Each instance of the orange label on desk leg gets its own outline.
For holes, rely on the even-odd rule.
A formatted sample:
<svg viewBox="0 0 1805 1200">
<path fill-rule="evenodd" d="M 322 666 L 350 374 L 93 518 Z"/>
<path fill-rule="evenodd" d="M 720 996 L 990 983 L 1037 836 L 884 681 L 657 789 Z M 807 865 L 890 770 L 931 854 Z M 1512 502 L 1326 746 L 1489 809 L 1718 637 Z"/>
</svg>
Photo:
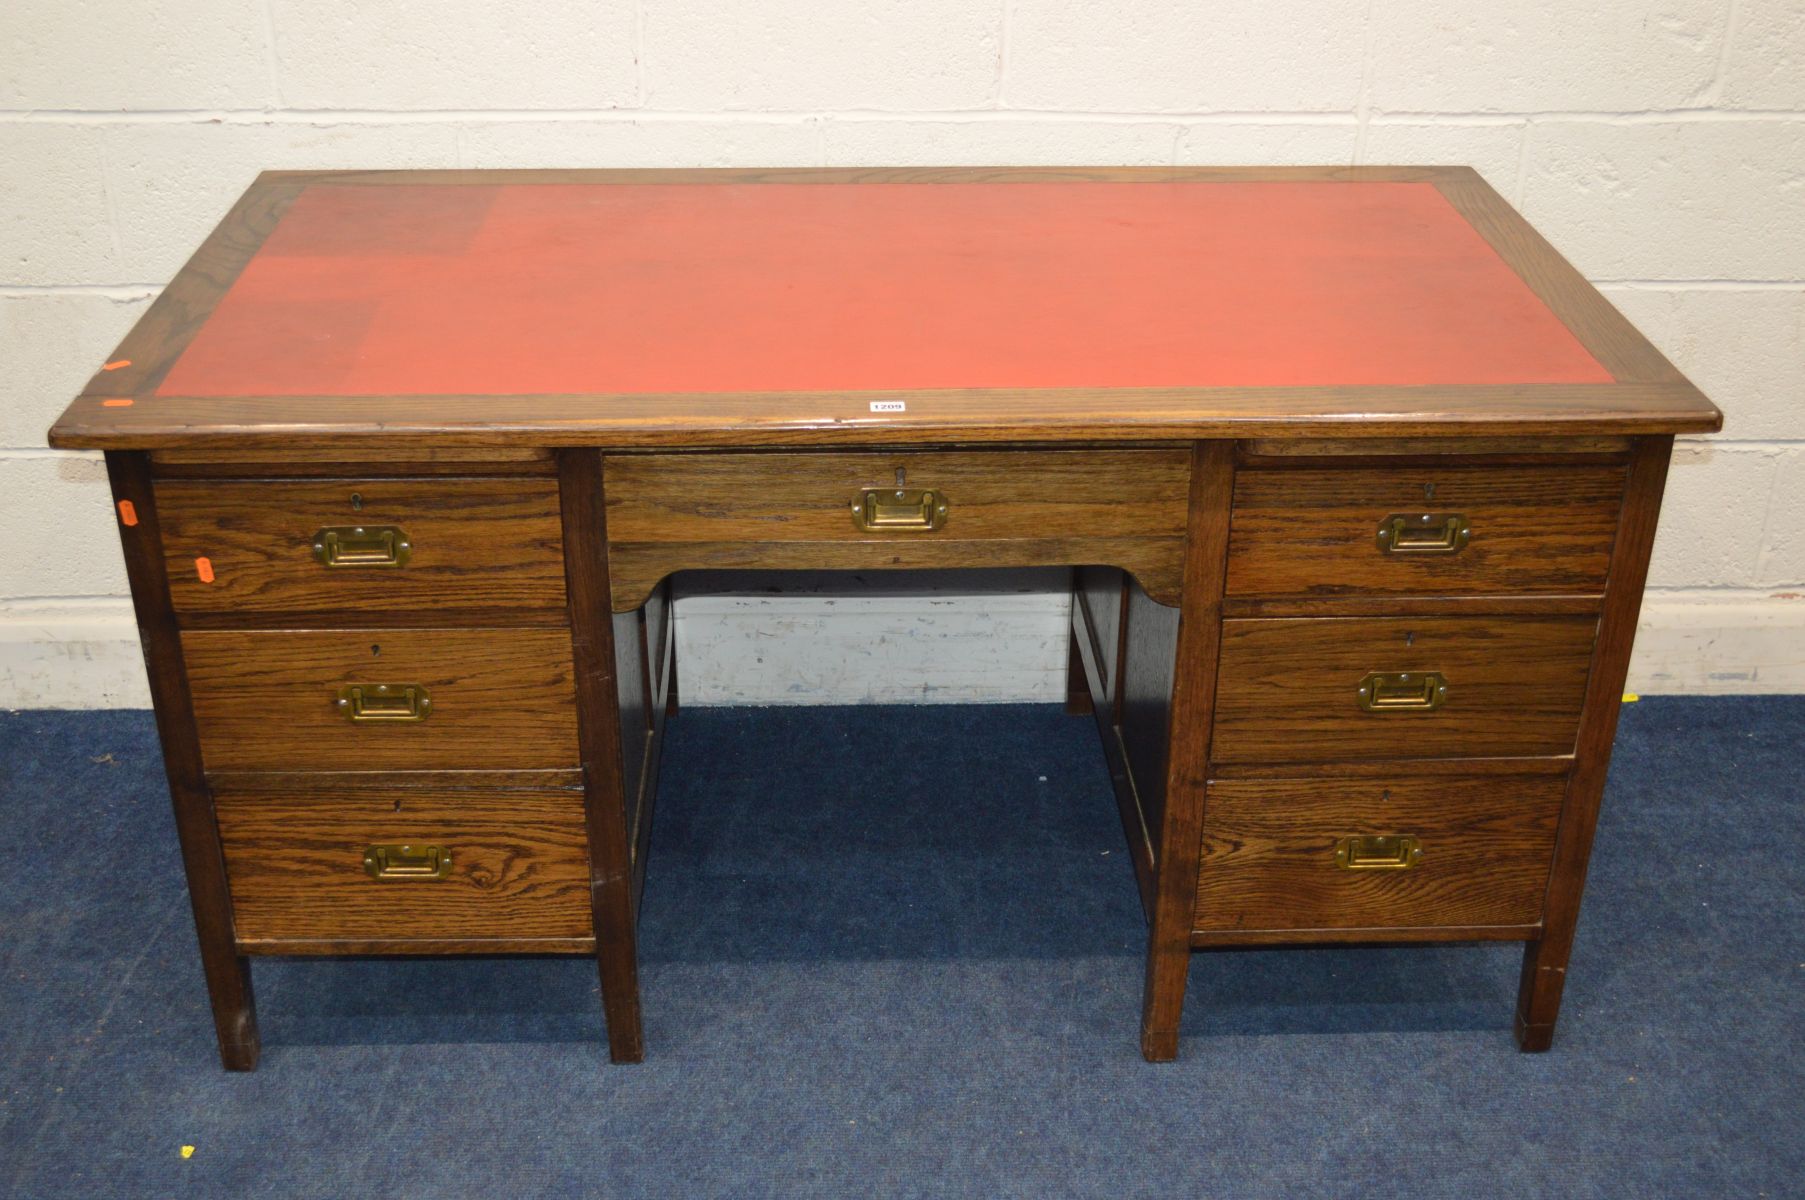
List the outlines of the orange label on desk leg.
<svg viewBox="0 0 1805 1200">
<path fill-rule="evenodd" d="M 194 559 L 197 575 L 201 582 L 211 584 L 215 579 L 215 574 L 210 558 L 202 556 Z"/>
<path fill-rule="evenodd" d="M 103 407 L 127 407 L 134 405 L 134 400 L 130 398 L 108 398 L 101 401 Z"/>
<path fill-rule="evenodd" d="M 125 527 L 133 527 L 137 525 L 138 519 L 133 503 L 128 500 L 119 500 L 117 506 L 121 522 Z"/>
<path fill-rule="evenodd" d="M 121 359 L 104 364 L 102 369 L 105 371 L 111 371 L 123 368 L 131 365 L 132 360 L 126 359 Z"/>
</svg>

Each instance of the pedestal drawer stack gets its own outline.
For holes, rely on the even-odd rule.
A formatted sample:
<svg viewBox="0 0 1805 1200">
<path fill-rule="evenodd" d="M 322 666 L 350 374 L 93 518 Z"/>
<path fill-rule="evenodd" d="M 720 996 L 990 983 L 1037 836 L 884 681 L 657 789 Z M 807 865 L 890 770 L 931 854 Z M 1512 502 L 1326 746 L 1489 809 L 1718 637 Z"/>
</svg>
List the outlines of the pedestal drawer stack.
<svg viewBox="0 0 1805 1200">
<path fill-rule="evenodd" d="M 1333 459 L 1271 448 L 1243 455 L 1234 483 L 1193 944 L 1283 941 L 1533 938 L 1540 925 L 1626 479 L 1623 455 L 1610 452 L 1504 461 L 1419 455 Z"/>
<path fill-rule="evenodd" d="M 504 469 L 484 464 L 383 468 L 361 477 L 259 477 L 232 467 L 159 463 L 154 499 L 202 761 L 219 829 L 239 953 L 440 952 L 449 949 L 580 949 L 594 937 L 557 478 L 541 455 Z"/>
</svg>

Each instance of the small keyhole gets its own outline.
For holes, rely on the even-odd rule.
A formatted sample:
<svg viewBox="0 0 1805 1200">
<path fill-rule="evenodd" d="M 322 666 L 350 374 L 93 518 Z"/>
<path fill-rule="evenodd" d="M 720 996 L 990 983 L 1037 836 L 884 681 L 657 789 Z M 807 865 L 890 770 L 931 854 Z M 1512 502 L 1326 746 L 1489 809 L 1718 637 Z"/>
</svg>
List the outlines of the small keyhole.
<svg viewBox="0 0 1805 1200">
<path fill-rule="evenodd" d="M 373 656 L 379 656 L 381 652 L 381 648 L 379 644 L 372 644 L 370 650 Z"/>
<path fill-rule="evenodd" d="M 1388 802 L 1391 800 L 1392 794 L 1391 790 L 1389 788 L 1382 790 L 1381 802 Z M 397 801 L 397 805 L 399 805 L 399 801 Z"/>
<path fill-rule="evenodd" d="M 402 808 L 402 802 L 399 798 L 393 801 L 393 811 L 399 813 Z"/>
<path fill-rule="evenodd" d="M 1426 499 L 1433 499 L 1435 492 L 1435 483 L 1425 483 L 1423 487 Z"/>
<path fill-rule="evenodd" d="M 899 466 L 895 472 L 895 484 L 898 489 L 902 489 L 905 485 L 906 477 L 905 468 Z"/>
<path fill-rule="evenodd" d="M 1414 632 L 1406 632 L 1405 637 L 1406 646 L 1413 646 L 1414 642 Z"/>
<path fill-rule="evenodd" d="M 351 498 L 351 505 L 354 511 L 361 511 L 363 507 L 363 499 L 360 493 L 352 493 Z"/>
</svg>

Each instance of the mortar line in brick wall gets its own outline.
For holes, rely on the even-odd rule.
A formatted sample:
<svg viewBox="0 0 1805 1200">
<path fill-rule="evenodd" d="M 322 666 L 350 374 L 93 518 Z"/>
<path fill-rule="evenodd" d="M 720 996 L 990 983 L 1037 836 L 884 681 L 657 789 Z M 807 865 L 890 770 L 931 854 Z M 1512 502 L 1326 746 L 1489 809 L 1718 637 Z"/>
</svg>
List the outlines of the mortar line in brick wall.
<svg viewBox="0 0 1805 1200">
<path fill-rule="evenodd" d="M 114 139 L 103 134 L 99 141 L 100 182 L 103 206 L 106 213 L 107 233 L 114 262 L 124 262 L 126 255 L 117 200 L 118 189 L 115 184 L 114 150 L 111 144 Z"/>
<path fill-rule="evenodd" d="M 1388 110 L 1374 115 L 1381 122 L 1391 119 L 1457 123 L 1482 118 L 1571 122 L 1587 122 L 1631 125 L 1636 124 L 1758 122 L 1781 122 L 1797 120 L 1805 116 L 1805 109 L 1741 109 L 1701 106 L 1627 111 L 1589 110 L 1517 110 L 1443 111 Z"/>
<path fill-rule="evenodd" d="M 1630 290 L 1679 291 L 1769 291 L 1805 290 L 1805 279 L 1746 280 L 1724 279 L 1592 279 L 1593 285 L 1602 288 L 1612 287 Z"/>
<path fill-rule="evenodd" d="M 999 110 L 1006 107 L 1005 89 L 1008 72 L 1010 33 L 1014 16 L 1014 0 L 1002 0 L 995 83 L 992 94 L 992 107 Z"/>
<path fill-rule="evenodd" d="M 1517 149 L 1517 160 L 1510 193 L 1508 198 L 1513 205 L 1520 206 L 1526 188 L 1531 138 L 1537 123 L 1532 119 L 1524 121 L 1518 138 Z"/>
<path fill-rule="evenodd" d="M 127 301 L 152 298 L 166 285 L 159 283 L 78 284 L 0 284 L 0 298 L 19 298 L 52 295 L 83 295 Z"/>
<path fill-rule="evenodd" d="M 644 61 L 644 0 L 635 0 L 633 7 L 632 34 L 632 51 L 634 67 L 634 88 L 635 108 L 644 108 L 647 94 Z"/>
<path fill-rule="evenodd" d="M 1740 23 L 1742 0 L 1728 0 L 1723 36 L 1719 49 L 1718 59 L 1707 93 L 1714 105 L 1721 100 L 1729 66 L 1729 60 Z"/>
<path fill-rule="evenodd" d="M 1373 16 L 1376 0 L 1367 0 L 1363 16 L 1361 73 L 1356 100 L 1356 130 L 1353 160 L 1354 164 L 1364 164 L 1371 118 L 1371 102 L 1370 97 L 1374 64 L 1373 46 L 1375 37 Z"/>
<path fill-rule="evenodd" d="M 266 34 L 266 63 L 269 74 L 272 103 L 272 108 L 282 108 L 282 94 L 276 28 L 271 0 L 262 0 L 260 7 Z"/>
<path fill-rule="evenodd" d="M 1705 603 L 1717 602 L 1727 599 L 1799 599 L 1796 593 L 1785 585 L 1724 584 L 1720 585 L 1674 585 L 1663 587 L 1651 585 L 1645 589 L 1645 599 L 1656 597 L 1666 600 L 1682 600 L 1693 599 Z"/>
<path fill-rule="evenodd" d="M 1800 581 L 1767 577 L 1781 531 L 1776 528 L 1782 508 L 1782 496 L 1785 472 L 1783 463 L 1777 463 L 1772 473 L 1752 570 L 1752 578 L 1765 581 L 1767 586 L 1783 587 Z"/>
<path fill-rule="evenodd" d="M 320 124 L 575 121 L 752 123 L 769 122 L 792 123 L 819 115 L 848 119 L 906 122 L 967 119 L 1052 122 L 1182 120 L 1190 122 L 1253 123 L 1359 123 L 1358 110 L 1217 110 L 951 109 L 871 109 L 662 110 L 632 107 L 585 109 L 308 109 L 286 108 L 105 110 L 0 108 L 0 121 L 43 124 Z M 1365 118 L 1372 124 L 1504 125 L 1532 121 L 1630 124 L 1697 123 L 1785 123 L 1805 119 L 1805 109 L 1676 108 L 1632 111 L 1574 110 L 1455 111 L 1369 110 Z"/>
</svg>

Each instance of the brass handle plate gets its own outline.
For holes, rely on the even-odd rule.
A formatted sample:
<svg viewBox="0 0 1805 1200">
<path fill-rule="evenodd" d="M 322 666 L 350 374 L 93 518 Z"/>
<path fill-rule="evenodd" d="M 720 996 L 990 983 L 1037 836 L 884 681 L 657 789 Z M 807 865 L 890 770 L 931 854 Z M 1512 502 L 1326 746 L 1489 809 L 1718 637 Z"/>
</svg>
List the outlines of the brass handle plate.
<svg viewBox="0 0 1805 1200">
<path fill-rule="evenodd" d="M 1337 844 L 1335 858 L 1337 867 L 1346 870 L 1408 870 L 1418 865 L 1424 854 L 1418 837 L 1407 835 L 1361 835 L 1342 838 Z"/>
<path fill-rule="evenodd" d="M 311 550 L 316 561 L 327 568 L 391 568 L 404 566 L 411 555 L 411 542 L 404 530 L 394 526 L 341 526 L 321 528 L 312 539 Z"/>
<path fill-rule="evenodd" d="M 1379 713 L 1432 711 L 1441 707 L 1447 697 L 1448 687 L 1445 677 L 1440 672 L 1371 672 L 1361 680 L 1357 690 L 1359 705 L 1363 711 Z"/>
<path fill-rule="evenodd" d="M 373 844 L 366 848 L 362 859 L 365 873 L 378 881 L 415 881 L 430 882 L 443 880 L 449 876 L 453 859 L 448 849 L 435 845 L 397 844 Z"/>
<path fill-rule="evenodd" d="M 1462 513 L 1423 513 L 1419 514 L 1394 514 L 1386 517 L 1378 528 L 1377 545 L 1381 553 L 1401 555 L 1425 554 L 1430 555 L 1455 554 L 1465 548 L 1471 537 L 1470 523 Z"/>
<path fill-rule="evenodd" d="M 943 494 L 932 490 L 915 491 L 891 488 L 869 488 L 861 490 L 850 504 L 854 525 L 862 532 L 927 532 L 940 529 L 946 524 L 949 503 Z"/>
<path fill-rule="evenodd" d="M 334 705 L 343 717 L 352 722 L 416 722 L 425 720 L 431 713 L 432 703 L 428 689 L 419 684 L 348 684 L 338 689 Z"/>
</svg>

